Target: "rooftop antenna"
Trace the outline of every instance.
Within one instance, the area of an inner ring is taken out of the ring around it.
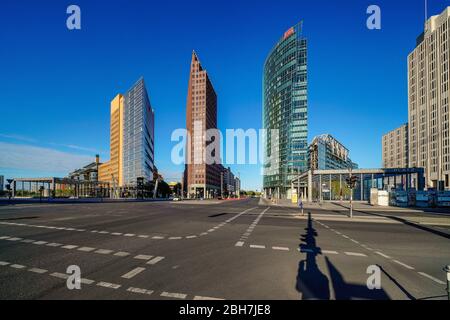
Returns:
[[[425,0],[425,23],[427,22],[428,16],[428,2],[429,1]]]

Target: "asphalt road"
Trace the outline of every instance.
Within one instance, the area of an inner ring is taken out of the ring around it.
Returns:
[[[432,230],[377,216],[363,215],[350,221],[340,211],[310,210],[300,217],[297,209],[260,206],[257,199],[216,203],[218,202],[155,202],[22,205],[0,208],[0,299],[246,299],[433,299],[446,299],[444,266],[450,263],[450,239]],[[78,266],[81,271],[81,290],[69,290],[66,284],[67,268],[72,265]],[[368,290],[366,283],[368,278],[367,267],[379,266],[381,273],[381,290]]]

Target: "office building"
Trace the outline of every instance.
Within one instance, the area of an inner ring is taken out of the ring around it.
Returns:
[[[300,173],[307,170],[308,160],[308,127],[307,123],[308,115],[307,82],[307,40],[302,34],[302,24],[301,23],[286,31],[282,37],[270,52],[264,64],[263,95],[263,128],[267,130],[268,134],[264,148],[265,159],[263,183],[265,197],[282,198],[291,198],[291,180]],[[274,136],[271,131],[274,129],[278,130],[278,134]],[[269,158],[271,158],[270,164],[267,164]]]
[[[324,170],[347,169],[356,169],[358,166],[349,158],[349,150],[341,143],[329,134],[324,134],[314,138],[309,147],[308,168],[312,170]]]
[[[136,186],[138,178],[144,178],[144,182],[153,180],[153,172],[155,171],[154,156],[154,111],[151,106],[143,77],[137,81],[137,82],[125,95],[119,94],[112,100],[111,105],[110,144],[110,161],[99,166],[98,180],[105,182],[110,182],[113,188],[119,187]]]
[[[409,146],[409,167],[423,167],[425,171],[426,183],[427,188],[450,189],[450,158],[449,115],[449,61],[450,7],[447,7],[440,15],[432,16],[426,21],[424,32],[418,37],[416,47],[408,56],[408,100]]]
[[[408,138],[408,124],[404,124],[398,128],[389,132],[382,137],[382,164],[383,168],[409,168],[409,160],[408,151],[409,147]]]
[[[207,129],[217,129],[217,96],[207,72],[202,66],[198,58],[197,54],[193,51],[191,61],[186,110],[186,126],[191,138],[187,141],[186,164],[184,179],[185,189],[188,197],[209,198],[218,196],[220,192],[221,182],[221,163],[206,161],[207,146],[212,142],[207,142],[205,138]],[[215,150],[214,158],[220,158],[219,150]]]
[[[74,172],[69,173],[69,179],[80,181],[98,181],[98,171],[99,167],[101,164],[99,155],[96,155],[95,160],[95,161],[87,165],[82,168],[72,171]]]

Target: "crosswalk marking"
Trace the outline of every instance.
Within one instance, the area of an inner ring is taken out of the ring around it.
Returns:
[[[162,292],[161,295],[163,297],[168,297],[173,298],[184,299],[188,296],[185,294],[178,293]]]
[[[150,255],[146,255],[140,254],[142,255],[138,255],[134,257],[134,259],[145,260],[149,260],[154,256]]]

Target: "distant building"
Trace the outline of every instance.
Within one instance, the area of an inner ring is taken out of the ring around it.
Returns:
[[[349,150],[341,143],[329,134],[326,134],[315,137],[309,147],[308,158],[308,166],[310,170],[324,170],[347,169],[351,168],[355,170],[359,166],[349,158]]]
[[[0,175],[0,191],[3,191],[5,186],[4,183],[4,176],[2,175]]]
[[[189,79],[186,110],[186,128],[192,138],[188,140],[186,156],[186,164],[184,176],[184,186],[188,197],[212,198],[219,195],[221,186],[221,167],[220,163],[206,163],[205,158],[208,143],[204,137],[208,129],[217,129],[217,96],[208,74],[201,64],[196,53],[192,53]],[[220,155],[216,154],[216,157],[220,159]],[[219,153],[219,150],[214,151]]]
[[[143,77],[124,95],[119,94],[112,100],[111,105],[110,151],[110,161],[99,166],[99,180],[111,183],[113,187],[123,187],[137,185],[137,178],[144,178],[144,181],[152,181],[155,169],[154,158],[154,111],[151,106]]]
[[[302,23],[288,29],[270,52],[264,64],[263,87],[263,127],[268,133],[264,148],[265,162],[270,159],[271,166],[266,163],[264,167],[263,186],[265,196],[277,198],[291,198],[291,180],[299,174],[307,169],[308,142],[307,140],[308,132],[307,63],[307,39],[303,36]],[[272,136],[273,130],[278,130],[278,136]]]
[[[396,129],[389,132],[382,137],[382,164],[383,168],[408,168],[409,164],[408,149],[409,149],[408,136],[408,124],[405,124],[400,127]]]
[[[408,56],[408,112],[409,134],[409,167],[425,167],[426,184],[428,188],[445,189],[450,189],[450,93],[449,89],[450,75],[449,63],[450,59],[450,7],[447,7],[440,15],[432,16],[426,21],[424,32],[418,37],[416,47]]]
[[[74,171],[69,174],[69,178],[74,180],[81,181],[99,181],[98,178],[98,169],[101,164],[100,161],[99,155],[96,155],[95,161],[87,165],[80,169],[78,169]]]

